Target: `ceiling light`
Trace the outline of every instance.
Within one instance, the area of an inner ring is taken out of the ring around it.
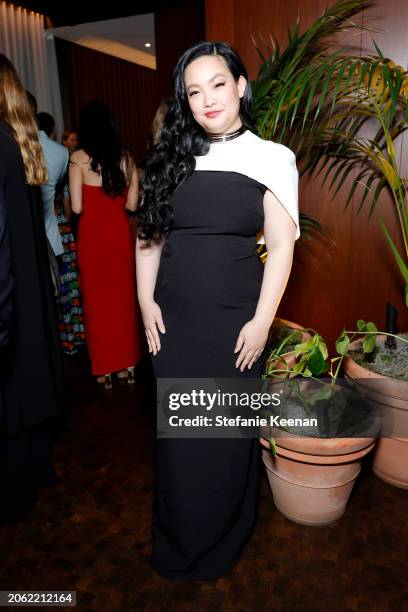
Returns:
[[[145,43],[145,47],[151,47],[151,43],[147,42]]]

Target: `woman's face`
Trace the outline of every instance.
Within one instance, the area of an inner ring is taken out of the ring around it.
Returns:
[[[218,55],[201,56],[194,60],[186,67],[184,74],[184,81],[190,108],[196,122],[209,134],[221,134],[235,131],[241,127],[242,123],[239,115],[240,99],[244,94],[247,81],[242,75],[236,82],[223,57]]]
[[[72,152],[76,150],[78,145],[77,133],[73,132],[65,139],[65,140],[63,144],[68,148],[70,152]]]

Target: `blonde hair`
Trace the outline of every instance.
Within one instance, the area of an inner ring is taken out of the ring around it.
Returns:
[[[31,185],[40,185],[48,182],[48,174],[39,139],[37,125],[25,91],[15,68],[6,56],[0,53],[0,120],[8,124],[19,147],[21,152],[27,183]]]
[[[171,103],[171,98],[164,98],[160,103],[158,107],[153,120],[151,129],[152,139],[152,144],[155,145],[159,143],[161,139],[161,134],[163,122],[164,118],[168,111]]]

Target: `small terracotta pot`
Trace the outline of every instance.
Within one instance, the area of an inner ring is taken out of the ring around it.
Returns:
[[[365,368],[356,363],[351,357],[347,356],[344,360],[344,371],[347,377],[351,378],[362,391],[382,413],[383,427],[383,436],[378,440],[373,463],[373,471],[379,478],[390,484],[403,489],[408,489],[408,436],[408,412],[408,382],[398,379],[381,375]],[[360,349],[363,340],[360,339],[350,344],[350,350]],[[376,340],[383,343],[387,337],[383,335],[379,335]],[[368,384],[363,384],[366,379]]]
[[[261,439],[263,460],[276,507],[287,519],[300,524],[314,526],[323,526],[333,523],[343,515],[355,481],[360,471],[362,458],[371,451],[375,443],[374,438],[348,438],[328,439],[310,438],[287,434],[276,440],[277,457],[273,457],[267,439]]]

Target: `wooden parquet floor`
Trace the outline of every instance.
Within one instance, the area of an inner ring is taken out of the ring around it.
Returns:
[[[148,361],[138,368],[136,385],[132,386],[116,380],[112,392],[107,392],[91,380],[85,358],[71,360],[71,395],[68,410],[59,428],[54,445],[54,455],[58,478],[56,486],[40,490],[36,506],[25,520],[0,530],[0,590],[76,590],[78,611],[118,612],[147,611],[206,611],[256,612],[260,610],[280,610],[288,612],[349,611],[391,612],[408,611],[408,492],[387,485],[373,475],[367,462],[354,490],[346,513],[337,523],[325,528],[303,527],[288,521],[275,509],[262,466],[257,524],[240,560],[231,574],[216,581],[174,582],[162,579],[153,572],[147,562],[149,552],[154,450],[154,402]]]

